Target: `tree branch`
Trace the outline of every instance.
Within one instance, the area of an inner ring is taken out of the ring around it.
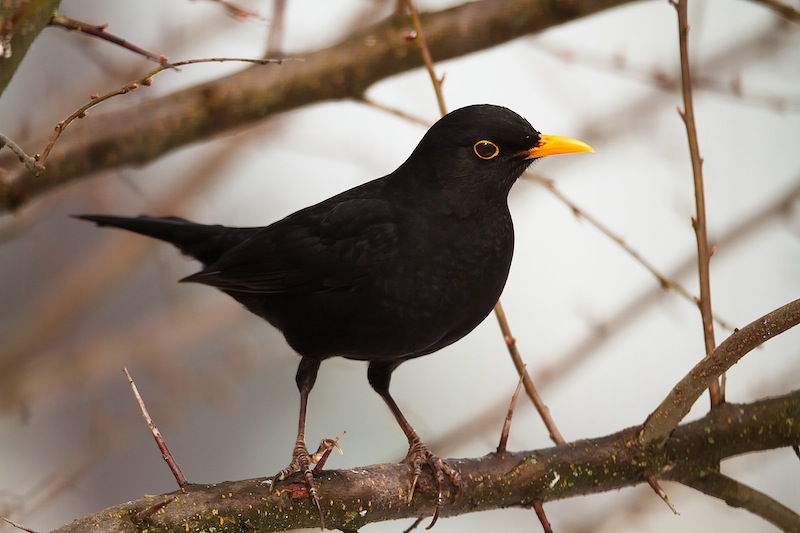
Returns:
[[[711,382],[715,380],[746,354],[773,337],[778,335],[800,323],[800,299],[797,299],[767,314],[732,334],[699,363],[673,388],[665,399],[653,413],[646,419],[639,437],[639,442],[645,447],[653,445],[657,447],[667,439],[672,431],[689,411],[696,401]]]
[[[716,346],[710,287],[710,259],[713,252],[708,241],[707,222],[703,173],[703,160],[700,154],[699,143],[694,112],[692,79],[689,60],[688,41],[689,26],[688,17],[688,0],[670,0],[677,12],[678,20],[681,79],[681,85],[684,108],[677,110],[685,125],[692,168],[695,197],[696,216],[692,218],[692,225],[696,235],[699,285],[700,295],[697,301],[701,316],[706,354],[710,354]],[[724,378],[720,380],[715,378],[708,385],[712,407],[724,402]]]
[[[712,472],[705,475],[680,481],[685,485],[692,487],[703,493],[724,500],[729,506],[743,508],[773,524],[784,531],[800,531],[800,518],[795,512],[763,493],[726,476],[718,472]]]
[[[51,18],[60,5],[60,0],[0,0],[0,97],[13,77],[19,65],[33,42],[39,34],[48,24]]]
[[[800,390],[781,397],[763,400],[750,404],[724,404],[702,419],[676,428],[662,449],[642,449],[635,445],[639,428],[631,428],[605,437],[575,442],[542,450],[488,455],[482,458],[448,460],[461,471],[464,486],[458,499],[450,492],[443,514],[449,516],[512,506],[528,506],[534,501],[549,501],[612,490],[644,483],[646,471],[658,471],[659,478],[688,483],[715,470],[719,460],[738,454],[794,445],[800,442],[800,424],[787,422],[798,418],[800,411]],[[104,510],[57,529],[54,533],[146,531],[151,533],[189,530],[244,531],[281,531],[317,525],[316,512],[312,509],[303,484],[292,480],[280,483],[271,491],[271,479],[260,478],[212,485],[188,485],[182,490],[157,496],[148,496]],[[316,480],[323,498],[326,525],[333,529],[354,531],[369,523],[431,514],[435,505],[435,481],[428,475],[424,476],[411,504],[406,503],[410,466],[400,463],[325,472]]]
[[[361,97],[368,87],[384,78],[423,65],[413,44],[402,38],[409,26],[407,21],[393,17],[353,35],[332,47],[306,55],[303,61],[283,65],[279,68],[252,67],[232,75],[157,98],[136,103],[120,111],[94,115],[87,121],[75,125],[50,154],[47,170],[36,177],[19,167],[16,158],[0,158],[0,168],[19,168],[0,183],[0,212],[12,210],[54,187],[105,169],[151,161],[177,148],[278,113],[321,101]],[[443,11],[420,14],[431,52],[439,61],[460,56],[497,45],[525,35],[627,3],[632,0],[576,0],[566,3],[553,3],[534,0],[486,0],[471,2]]]

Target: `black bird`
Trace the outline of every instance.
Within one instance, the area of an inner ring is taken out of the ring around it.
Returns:
[[[400,411],[389,391],[391,374],[402,362],[440,350],[468,334],[491,312],[505,285],[512,258],[515,234],[506,200],[510,189],[533,160],[549,155],[594,151],[578,140],[541,134],[523,118],[507,108],[490,105],[472,105],[447,114],[430,128],[408,159],[393,172],[294,213],[266,227],[240,228],[199,224],[175,217],[124,217],[93,215],[77,216],[104,226],[118,227],[172,243],[184,253],[203,262],[204,269],[181,280],[216,286],[283,332],[290,346],[302,356],[295,379],[300,393],[300,413],[297,440],[289,467],[279,473],[279,480],[300,471],[322,521],[322,513],[310,466],[313,462],[304,442],[307,401],[322,361],[334,355],[368,362],[368,382],[387,404],[410,442],[406,460],[413,468],[410,496],[425,463],[434,471],[438,489],[434,523],[443,504],[442,487],[446,475],[460,488],[459,473],[430,451]]]

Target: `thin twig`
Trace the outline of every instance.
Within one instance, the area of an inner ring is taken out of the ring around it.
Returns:
[[[356,100],[366,105],[404,119],[408,121],[422,126],[426,128],[430,128],[431,122],[418,116],[407,113],[401,109],[383,104],[372,99],[365,95],[362,95]]]
[[[30,156],[21,149],[12,139],[1,133],[0,134],[0,149],[6,146],[13,151],[29,171],[35,172],[38,160],[35,156]]]
[[[326,438],[321,441],[317,451],[311,455],[311,462],[316,464],[312,472],[314,476],[318,476],[322,471],[327,460],[327,459],[334,448],[338,451],[340,455],[343,455],[343,451],[338,442],[347,432],[342,432],[341,434],[333,439]]]
[[[28,528],[12,521],[5,517],[0,517],[0,519],[1,519],[13,527],[20,530],[24,531],[28,533],[39,533],[38,531]]]
[[[515,390],[512,396],[503,426],[499,443],[497,449],[497,453],[502,453],[506,451],[507,447],[507,443],[510,431],[510,427],[516,404],[523,382],[523,378],[521,374]]]
[[[186,60],[160,66],[135,80],[115,90],[103,95],[93,95],[90,101],[75,111],[68,117],[57,124],[49,142],[38,159],[33,173],[39,175],[45,168],[45,163],[55,143],[62,133],[74,120],[85,117],[89,109],[109,99],[132,91],[142,86],[150,86],[155,75],[167,69],[198,63],[235,61],[252,63],[262,65],[272,63],[279,64],[292,60],[288,58],[272,59],[234,58],[219,57],[217,58],[203,58]]]
[[[431,54],[423,31],[422,26],[417,9],[413,0],[405,0],[411,17],[415,33],[409,36],[413,41],[419,50],[431,80],[436,95],[437,101],[441,115],[446,115],[447,109],[442,90],[442,79],[438,78],[435,71]]]
[[[167,446],[161,434],[150,415],[134,381],[127,368],[123,369],[139,406],[142,414],[155,440],[164,460],[168,465],[179,486],[184,487],[188,483],[181,470]]]
[[[549,409],[540,396],[536,387],[526,369],[516,345],[516,340],[512,333],[505,313],[502,305],[499,300],[495,306],[495,315],[497,319],[509,353],[516,368],[518,373],[521,377],[527,394],[533,403],[549,432],[550,437],[553,442],[557,444],[563,444],[566,442],[563,436],[558,429],[550,413]]]
[[[700,292],[698,304],[701,314],[706,354],[710,354],[716,346],[714,331],[710,286],[710,259],[712,251],[708,243],[704,186],[702,170],[703,160],[700,154],[693,104],[692,84],[688,48],[688,0],[670,0],[678,15],[679,41],[682,87],[684,110],[677,109],[686,128],[692,167],[695,192],[696,215],[691,222],[696,233]],[[710,400],[713,407],[725,401],[723,387],[718,379],[714,379],[709,385]]]
[[[556,188],[552,180],[531,172],[525,172],[524,177],[530,179],[543,187],[569,208],[579,218],[586,221],[615,243],[656,278],[662,288],[674,291],[689,302],[696,305],[697,297],[693,295],[681,284],[658,270],[656,266],[646,259],[620,236],[598,219],[581,208]],[[722,327],[732,332],[735,328],[727,321],[715,316],[714,320]]]
[[[63,28],[69,31],[73,31],[96,37],[119,46],[135,53],[143,56],[150,60],[155,62],[166,68],[177,68],[168,62],[165,56],[152,53],[119,37],[105,31],[108,25],[107,24],[95,25],[84,23],[56,13],[50,21],[50,25]]]
[[[543,528],[543,533],[553,533],[552,527],[548,520],[543,507],[542,503],[538,501],[533,501],[533,507],[540,522]]]
[[[648,475],[646,478],[647,482],[654,491],[666,504],[675,515],[679,515],[680,514],[675,507],[670,501],[668,496],[658,482],[654,475]]]

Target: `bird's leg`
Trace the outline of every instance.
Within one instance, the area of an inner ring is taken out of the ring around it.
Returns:
[[[305,427],[308,397],[315,382],[321,361],[317,359],[302,357],[296,376],[296,381],[300,394],[300,409],[297,439],[292,455],[292,460],[288,467],[280,471],[276,476],[277,480],[283,480],[297,472],[301,472],[308,489],[309,497],[316,508],[319,515],[321,528],[324,529],[324,519],[319,500],[318,492],[313,479],[313,474],[311,469],[312,459],[307,449],[305,441]]]
[[[461,488],[461,480],[459,472],[429,450],[402,413],[389,392],[389,385],[392,372],[399,363],[391,363],[371,362],[368,371],[368,378],[372,387],[383,399],[392,412],[407,438],[409,443],[409,448],[405,461],[413,467],[414,473],[409,492],[408,501],[410,505],[419,478],[421,474],[422,465],[427,464],[431,469],[436,480],[437,488],[436,506],[431,523],[426,527],[430,529],[436,522],[444,503],[443,486],[445,476],[449,477],[451,481],[459,492]]]

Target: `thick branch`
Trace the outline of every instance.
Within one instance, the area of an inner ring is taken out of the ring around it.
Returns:
[[[648,418],[643,426],[639,439],[642,446],[659,445],[665,441],[671,432],[686,415],[709,384],[725,372],[746,354],[763,343],[800,323],[800,298],[787,304],[765,315],[732,334],[698,364],[672,389],[667,397]]]
[[[329,48],[306,55],[303,60],[278,66],[256,66],[220,79],[150,100],[136,103],[121,111],[91,116],[70,128],[50,155],[46,171],[37,177],[20,167],[15,158],[0,158],[0,168],[18,168],[7,180],[0,182],[0,212],[14,209],[51,188],[98,171],[123,165],[142,164],[162,156],[172,150],[274,114],[321,101],[359,97],[374,83],[387,77],[423,65],[415,46],[403,38],[404,32],[411,27],[406,19],[391,18],[356,34]],[[534,32],[626,3],[632,0],[576,0],[569,2],[544,2],[540,0],[484,0],[433,13],[421,15],[431,53],[440,61],[485,49]]]
[[[39,34],[47,25],[60,4],[60,0],[0,0],[0,97],[12,78],[31,45]]]
[[[542,450],[490,455],[475,459],[449,460],[461,471],[464,488],[458,499],[449,493],[443,515],[456,515],[511,506],[528,506],[534,501],[548,501],[612,490],[643,483],[646,473],[658,472],[659,478],[687,482],[714,471],[720,459],[744,453],[789,446],[800,442],[800,390],[785,396],[759,401],[749,405],[727,404],[715,409],[703,419],[677,427],[662,450],[640,450],[635,443],[639,428],[631,428],[606,437],[576,442]],[[167,494],[140,498],[80,519],[59,529],[55,533],[120,532],[147,531],[151,533],[170,531],[282,531],[303,527],[316,527],[318,519],[308,500],[305,485],[299,482],[283,482],[270,492],[270,480],[263,478],[209,485],[189,485],[182,490]],[[368,523],[426,515],[433,511],[435,495],[434,480],[425,475],[411,505],[406,504],[410,467],[405,464],[382,464],[363,468],[322,472],[317,482],[323,501],[326,524],[329,528],[354,531]]]

